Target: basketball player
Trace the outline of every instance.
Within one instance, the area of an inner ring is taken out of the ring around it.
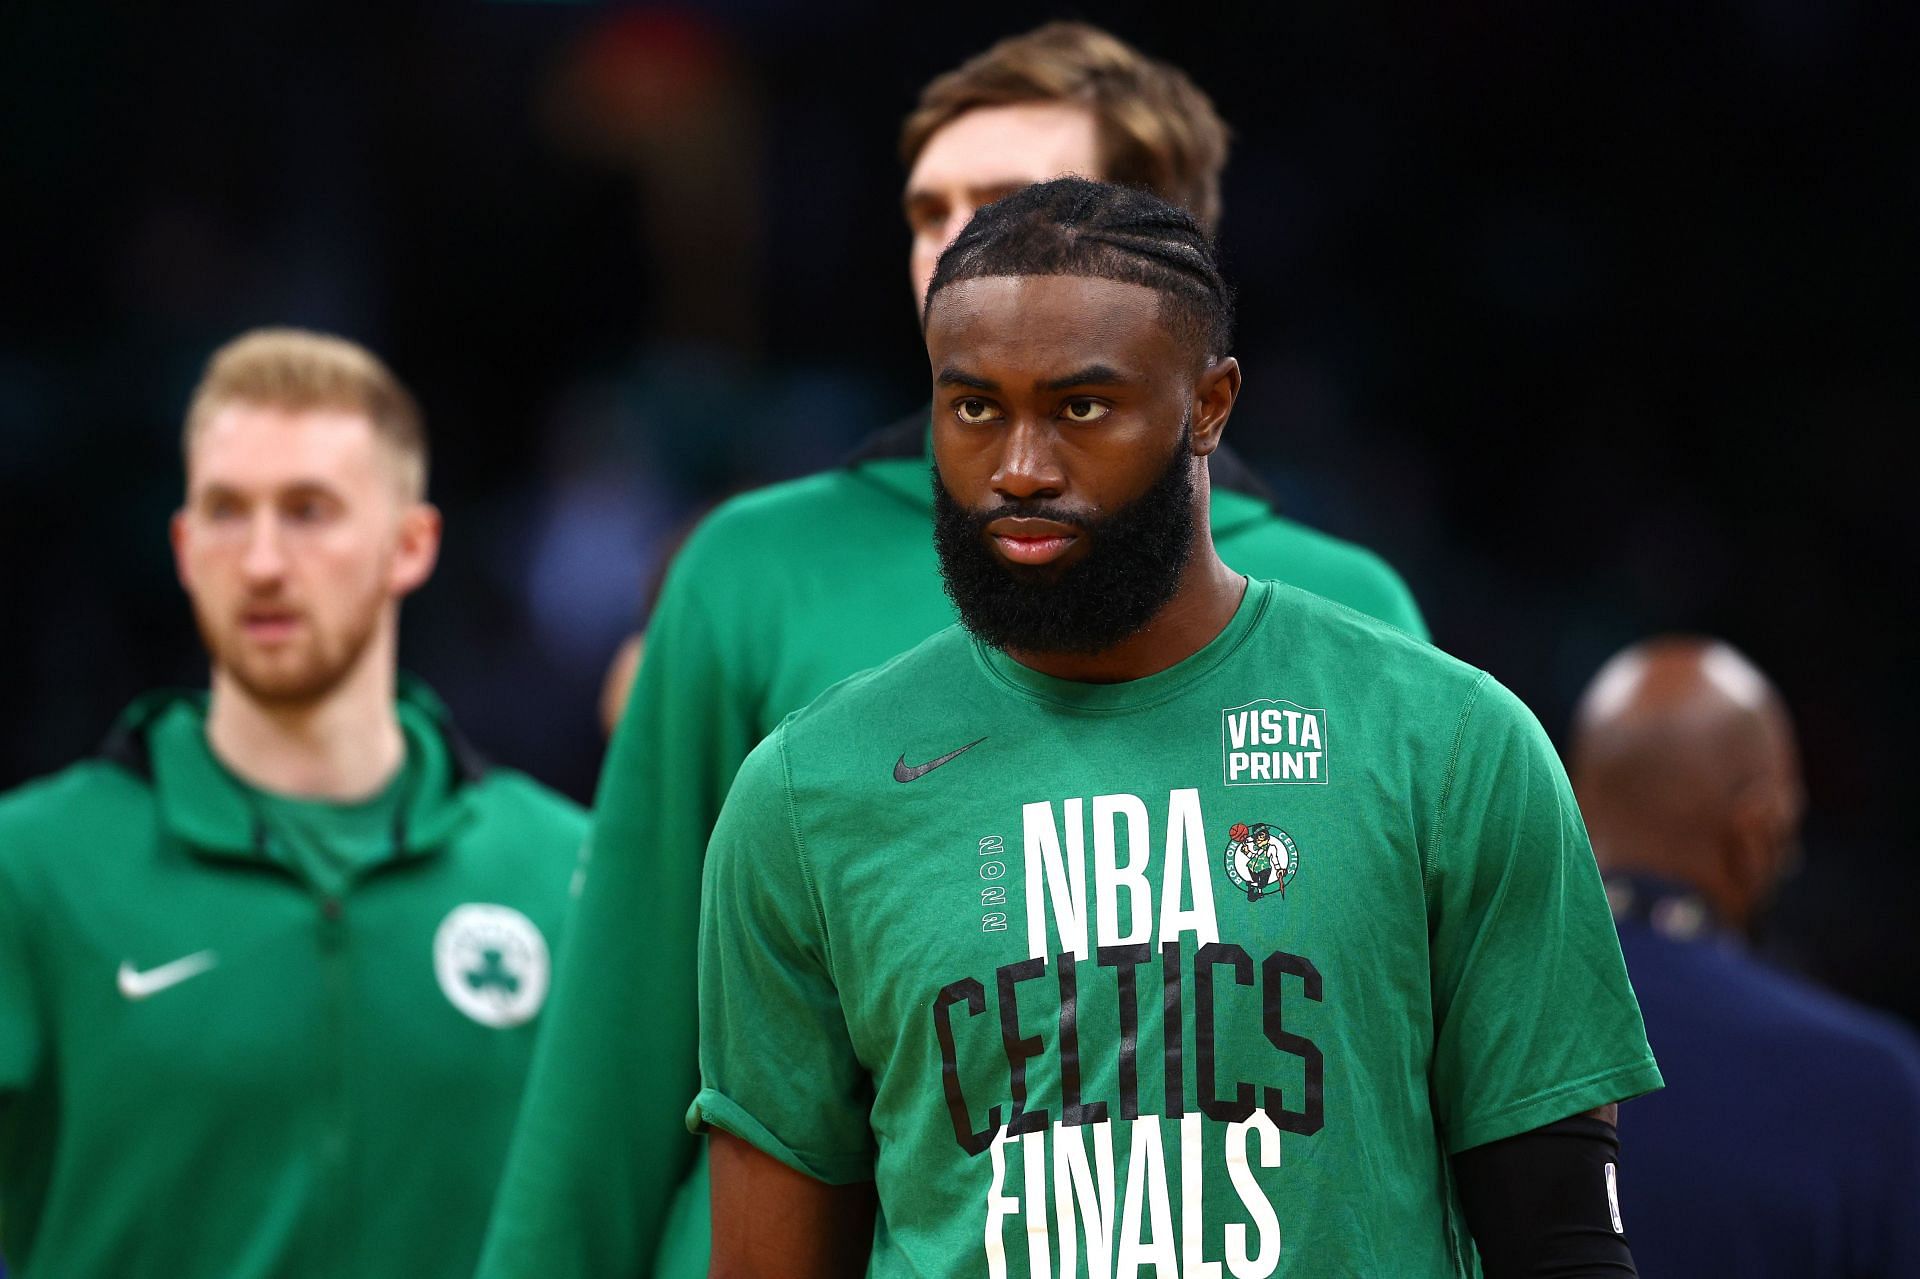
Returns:
[[[712,1136],[713,1274],[736,1277],[971,1276],[1133,1275],[1471,1275],[1506,1276],[1632,1274],[1617,1207],[1616,1103],[1660,1086],[1573,797],[1545,734],[1514,697],[1482,673],[1379,621],[1227,565],[1211,537],[1209,468],[1242,382],[1231,351],[1231,305],[1204,232],[1190,216],[1138,190],[1068,178],[1030,187],[982,210],[938,262],[925,313],[933,386],[933,545],[962,623],[825,694],[754,749],[731,790],[707,857],[700,968],[702,1088],[690,1119]]]
[[[486,1279],[642,1273],[653,1257],[667,1206],[695,1153],[679,1121],[694,1087],[693,938],[700,860],[728,787],[747,752],[783,718],[839,679],[893,657],[954,620],[932,553],[927,408],[872,437],[845,467],[733,499],[706,519],[677,557],[649,626],[640,677],[603,772],[590,862],[487,1252]],[[1216,218],[1228,136],[1209,99],[1181,72],[1086,24],[1055,23],[1004,41],[928,85],[903,128],[910,283],[919,302],[937,256],[978,207],[1030,183],[1072,172],[1146,185],[1208,223]],[[1277,514],[1251,470],[1223,449],[1213,460],[1212,530],[1221,555],[1236,568],[1314,591],[1425,637],[1425,626],[1404,582],[1375,555]],[[697,1165],[679,1195],[658,1273],[671,1279],[706,1274],[704,1171]]]
[[[177,567],[211,659],[211,692],[157,691],[132,705],[96,757],[0,798],[0,1246],[20,1279],[263,1279],[291,1275],[470,1277],[512,1126],[586,819],[579,809],[520,775],[489,766],[464,743],[429,690],[395,674],[399,604],[433,572],[441,518],[425,498],[427,443],[413,399],[375,356],[339,338],[272,329],[244,335],[215,354],[186,414],[186,498],[171,527]]]

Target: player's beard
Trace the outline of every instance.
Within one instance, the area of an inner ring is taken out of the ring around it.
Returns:
[[[983,511],[970,510],[956,500],[933,470],[934,540],[945,588],[966,628],[985,643],[1003,650],[1043,653],[1093,653],[1103,651],[1139,632],[1174,595],[1191,552],[1194,528],[1190,415],[1165,467],[1145,492],[1125,505],[1104,514],[1047,501],[1005,503]],[[1010,565],[993,554],[985,530],[992,521],[1009,516],[1044,518],[1076,526],[1088,543],[1086,552],[1066,567]]]
[[[255,702],[272,707],[295,708],[319,703],[340,687],[364,660],[376,636],[387,601],[385,593],[373,592],[350,608],[338,624],[328,629],[310,611],[301,614],[304,625],[296,641],[276,652],[263,652],[250,645],[238,618],[211,620],[196,604],[195,619],[213,665]]]

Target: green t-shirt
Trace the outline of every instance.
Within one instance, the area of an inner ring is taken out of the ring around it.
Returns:
[[[649,624],[644,658],[629,706],[611,746],[595,804],[594,851],[573,915],[482,1265],[484,1279],[588,1279],[642,1273],[661,1246],[661,1279],[704,1277],[704,1239],[661,1238],[664,1219],[696,1151],[680,1122],[695,1087],[694,935],[702,856],[733,777],[751,748],[788,715],[843,678],[893,658],[954,621],[932,548],[929,464],[923,416],[866,461],[735,498],[702,522],[674,563]],[[1256,576],[1282,578],[1425,637],[1424,623],[1404,582],[1373,553],[1279,516],[1263,498],[1215,482],[1210,509],[1214,540],[1227,564]],[[708,1214],[682,1192],[673,1216],[677,1225],[704,1235]]]
[[[338,896],[368,868],[396,855],[403,832],[398,825],[404,802],[419,770],[410,754],[395,775],[371,797],[357,802],[332,802],[282,795],[249,786],[245,788],[269,835],[269,856],[277,852],[298,875],[324,894]]]
[[[1475,1256],[1450,1180],[1447,1156],[1660,1086],[1580,817],[1555,754],[1529,712],[1492,679],[1393,629],[1280,584],[1252,582],[1231,624],[1203,650],[1171,669],[1128,684],[1088,685],[1049,679],[949,628],[882,669],[848,680],[784,723],[743,765],[709,847],[701,933],[702,1089],[690,1115],[829,1183],[875,1180],[881,1206],[870,1276],[1454,1276],[1474,1273]]]
[[[486,767],[461,746],[431,694],[409,682],[397,707],[408,760],[394,786],[370,803],[327,814],[328,806],[264,797],[239,784],[206,747],[203,697],[164,695],[144,699],[127,714],[104,755],[0,797],[0,1250],[21,1279],[470,1279],[505,1155],[586,824],[579,808],[510,770]]]

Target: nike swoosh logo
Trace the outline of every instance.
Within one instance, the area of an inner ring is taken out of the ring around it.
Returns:
[[[203,951],[145,971],[136,970],[130,962],[123,961],[117,973],[118,988],[123,997],[130,1001],[140,1001],[201,974],[214,967],[218,961],[213,951]]]
[[[914,781],[957,757],[986,739],[982,737],[942,756],[926,763],[915,766],[908,766],[903,752],[894,766],[893,775],[895,782],[906,783]]]

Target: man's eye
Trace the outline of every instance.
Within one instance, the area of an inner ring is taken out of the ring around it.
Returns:
[[[286,517],[294,523],[307,524],[323,522],[331,516],[333,508],[331,504],[319,498],[301,498],[286,504],[283,510]]]
[[[980,424],[992,420],[998,416],[997,410],[988,402],[977,398],[966,398],[957,402],[954,407],[956,415],[964,424]]]
[[[1097,422],[1109,414],[1110,407],[1097,401],[1081,399],[1068,401],[1063,410],[1063,415],[1070,421],[1082,424]]]

